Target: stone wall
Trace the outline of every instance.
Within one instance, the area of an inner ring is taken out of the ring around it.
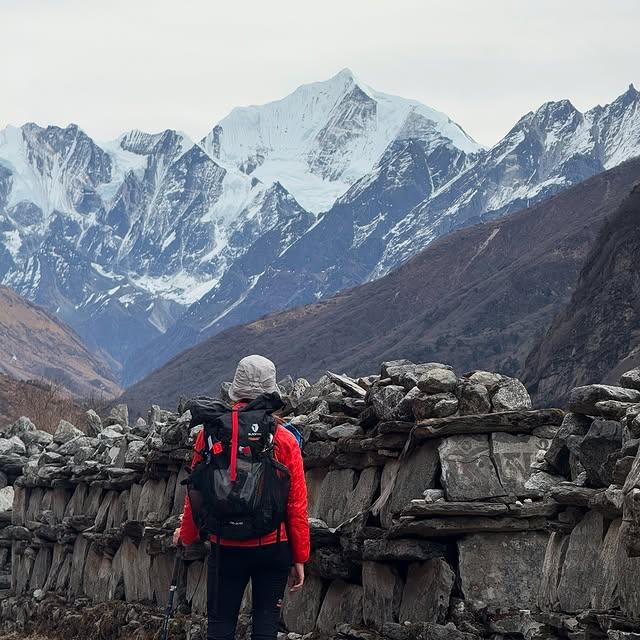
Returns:
[[[640,369],[622,375],[621,387],[598,385],[579,387],[572,391],[567,414],[544,460],[565,480],[550,488],[548,497],[562,507],[549,523],[550,536],[546,551],[538,603],[542,612],[537,618],[546,624],[549,633],[578,638],[606,637],[619,638],[640,638],[640,458],[638,451],[640,432]]]
[[[631,632],[639,613],[635,561],[626,554],[639,555],[640,464],[636,455],[640,390],[602,387],[574,391],[570,414],[555,409],[533,410],[526,390],[517,380],[479,370],[461,377],[444,364],[384,363],[380,375],[358,380],[329,373],[312,386],[306,380],[283,380],[288,415],[303,433],[313,551],[303,592],[285,600],[282,625],[291,640],[308,634],[348,639],[411,638],[594,637],[593,630]],[[5,429],[0,438],[0,466],[6,486],[0,493],[0,613],[5,630],[41,628],[53,635],[84,637],[97,627],[103,638],[147,638],[156,635],[174,561],[171,537],[183,505],[185,475],[195,431],[189,428],[189,415],[152,409],[147,419],[129,423],[126,407],[119,406],[103,421],[91,411],[81,430],[63,421],[51,437],[23,418]],[[206,544],[187,549],[181,575],[173,637],[203,638],[206,591]],[[239,638],[247,632],[249,598],[243,606]],[[590,580],[589,571],[603,577]]]

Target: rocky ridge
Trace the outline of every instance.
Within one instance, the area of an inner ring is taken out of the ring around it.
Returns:
[[[640,337],[637,330],[640,322],[640,188],[637,184],[602,228],[585,260],[571,299],[539,338],[527,358],[524,381],[537,396],[555,400],[564,389],[597,381],[614,381],[626,370],[640,363]]]
[[[380,374],[356,380],[329,372],[316,383],[286,377],[280,384],[286,396],[285,412],[305,436],[304,458],[309,496],[313,551],[304,591],[284,602],[282,639],[333,637],[343,640],[431,640],[603,638],[630,640],[640,633],[640,586],[636,580],[640,551],[640,369],[625,373],[620,386],[592,385],[573,390],[567,413],[558,409],[533,409],[526,389],[517,379],[480,370],[459,376],[449,365],[403,361],[384,362]],[[81,430],[63,420],[53,435],[43,434],[25,417],[4,429],[0,438],[0,468],[5,487],[0,490],[0,584],[6,589],[0,607],[4,630],[46,630],[50,636],[80,637],[97,628],[103,638],[152,638],[157,631],[175,554],[170,540],[183,504],[185,468],[197,428],[190,429],[190,414],[152,408],[147,418],[130,423],[126,406],[120,404],[104,421],[90,411]],[[206,545],[193,545],[186,552],[172,637],[204,638]],[[238,637],[246,637],[249,607],[245,601]]]

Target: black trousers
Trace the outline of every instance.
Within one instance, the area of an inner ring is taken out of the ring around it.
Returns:
[[[208,627],[207,640],[234,640],[237,621],[244,592],[250,579],[252,584],[252,640],[276,640],[278,631],[281,607],[291,564],[291,554],[288,542],[283,542],[255,547],[234,547],[222,546],[217,550],[214,544],[209,555],[208,574]],[[215,567],[219,559],[218,572]]]

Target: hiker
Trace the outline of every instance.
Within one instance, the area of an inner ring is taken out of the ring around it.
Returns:
[[[208,640],[230,640],[234,638],[241,602],[250,578],[252,586],[252,640],[276,640],[282,602],[287,583],[291,592],[299,591],[305,581],[304,563],[309,559],[310,540],[307,509],[307,496],[300,445],[293,434],[271,415],[283,406],[276,380],[275,364],[263,356],[253,355],[242,359],[238,365],[229,392],[233,408],[209,399],[197,398],[186,405],[192,411],[192,425],[204,424],[195,442],[191,473],[181,524],[174,534],[174,543],[191,544],[205,535],[212,543],[208,564]]]

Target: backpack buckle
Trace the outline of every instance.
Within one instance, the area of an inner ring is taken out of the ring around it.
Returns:
[[[221,454],[223,450],[223,446],[221,442],[217,441],[212,445],[211,450],[214,456],[215,455],[219,455]]]
[[[223,449],[223,445],[219,440],[213,441],[210,435],[208,438],[209,451],[214,455],[218,455],[222,453]]]

